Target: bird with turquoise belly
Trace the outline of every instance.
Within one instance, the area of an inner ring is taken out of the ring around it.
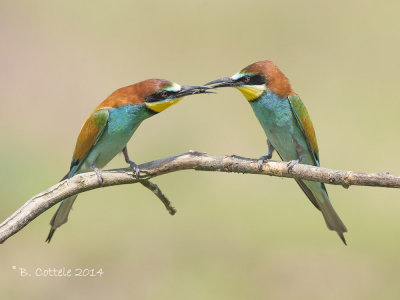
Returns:
[[[222,87],[233,87],[239,90],[249,102],[267,137],[268,153],[257,160],[261,169],[263,161],[271,158],[275,149],[281,159],[288,162],[288,168],[291,169],[297,163],[320,166],[319,150],[313,125],[307,110],[300,98],[292,89],[287,78],[272,61],[265,60],[251,64],[232,76],[219,79],[207,83],[215,88]],[[335,211],[333,207],[324,184],[319,182],[297,179],[295,180],[312,203],[322,214],[329,229],[335,231],[346,245],[344,234],[348,230]]]
[[[77,140],[69,172],[63,179],[70,178],[77,174],[94,170],[97,175],[99,183],[102,184],[103,180],[100,170],[119,153],[123,153],[126,161],[134,171],[137,178],[140,171],[136,164],[129,158],[126,145],[142,121],[155,115],[178,102],[185,96],[207,92],[208,87],[194,86],[181,86],[168,80],[158,79],[149,79],[132,85],[121,88],[112,93],[109,97],[97,106],[84,123]],[[62,201],[50,222],[51,228],[46,241],[50,242],[56,229],[67,222],[69,213],[77,196],[77,194]]]

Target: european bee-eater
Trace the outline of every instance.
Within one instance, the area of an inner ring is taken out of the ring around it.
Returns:
[[[125,160],[135,172],[138,178],[139,170],[136,164],[129,159],[126,145],[142,121],[154,115],[179,102],[184,96],[202,93],[206,93],[207,87],[195,86],[181,86],[177,84],[166,80],[158,79],[150,79],[125,87],[121,88],[112,93],[108,98],[98,105],[85,121],[78,137],[69,172],[63,179],[70,178],[77,174],[93,170],[96,172],[100,185],[103,181],[100,170],[120,152],[124,154]],[[76,195],[63,200],[50,222],[51,229],[46,241],[50,241],[56,229],[67,222],[69,212],[77,196]]]
[[[250,104],[267,137],[268,154],[259,158],[258,164],[261,169],[264,160],[271,158],[275,149],[283,161],[289,161],[289,169],[299,162],[316,166],[320,166],[319,153],[315,132],[309,115],[305,106],[298,95],[293,91],[287,78],[272,61],[260,61],[250,65],[234,75],[209,82],[205,85],[211,85],[215,88],[220,87],[234,87],[240,91]],[[344,232],[348,231],[335,211],[330,200],[324,184],[319,182],[295,179],[298,184],[316,208],[321,211],[328,228],[336,232],[345,244]]]

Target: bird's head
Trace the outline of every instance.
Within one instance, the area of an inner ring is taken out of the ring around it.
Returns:
[[[144,105],[153,112],[158,113],[179,102],[185,96],[204,93],[211,93],[206,90],[212,89],[210,87],[200,86],[180,86],[179,84],[163,79],[148,79],[126,87],[120,88],[110,95],[102,105],[104,106],[119,107],[125,105]]]
[[[157,113],[162,111],[183,99],[184,96],[195,95],[193,94],[210,93],[206,91],[211,88],[203,86],[193,86],[189,85],[181,86],[179,84],[164,80],[159,80],[151,80],[149,81],[152,86],[149,90],[147,94],[144,98],[145,100],[144,104],[145,104],[147,108]]]
[[[226,77],[212,81],[204,85],[210,85],[214,88],[223,87],[233,87],[242,92],[242,93],[248,101],[256,100],[268,90],[276,94],[281,97],[287,96],[293,92],[291,88],[288,80],[285,76],[272,61],[265,60],[265,61],[256,62],[246,67],[239,72],[230,77]]]

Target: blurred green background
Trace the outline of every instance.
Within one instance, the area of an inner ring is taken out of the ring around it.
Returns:
[[[6,218],[32,196],[54,184],[67,172],[77,135],[84,120],[91,110],[117,88],[152,77],[164,78],[183,84],[201,84],[219,77],[233,74],[254,61],[272,59],[289,78],[293,87],[308,107],[318,136],[322,165],[331,168],[399,174],[399,114],[400,42],[399,1],[218,1],[204,0],[182,1],[49,1],[1,1],[0,6],[0,139],[1,221]],[[50,245],[44,243],[55,208],[47,211],[0,247],[0,288],[3,299],[328,299],[400,299],[400,202],[398,190],[378,188],[327,186],[335,207],[349,229],[345,248],[334,232],[328,231],[320,214],[309,202],[293,180],[262,176],[183,171],[159,177],[155,180],[178,208],[177,216],[170,217],[158,199],[140,185],[118,186],[85,193],[78,198],[68,224],[59,229]],[[184,152],[193,149],[215,155],[234,154],[257,158],[266,152],[265,136],[245,99],[236,90],[222,89],[216,95],[191,97],[143,123],[129,144],[131,156],[139,163]],[[103,268],[103,277],[64,278],[21,277],[11,266],[27,268],[31,273],[37,268]],[[122,156],[117,156],[109,168],[125,166]]]

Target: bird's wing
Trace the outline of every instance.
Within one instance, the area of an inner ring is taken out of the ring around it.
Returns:
[[[319,166],[319,152],[315,133],[313,125],[307,110],[305,106],[299,97],[294,94],[290,94],[288,98],[293,113],[301,130],[305,136],[307,143],[309,149],[312,154],[315,161],[315,165]]]
[[[84,124],[81,129],[80,133],[78,137],[71,164],[70,174],[75,172],[79,167],[89,153],[91,149],[94,147],[101,137],[107,126],[109,117],[109,112],[107,108],[102,108],[94,111],[86,120]]]

